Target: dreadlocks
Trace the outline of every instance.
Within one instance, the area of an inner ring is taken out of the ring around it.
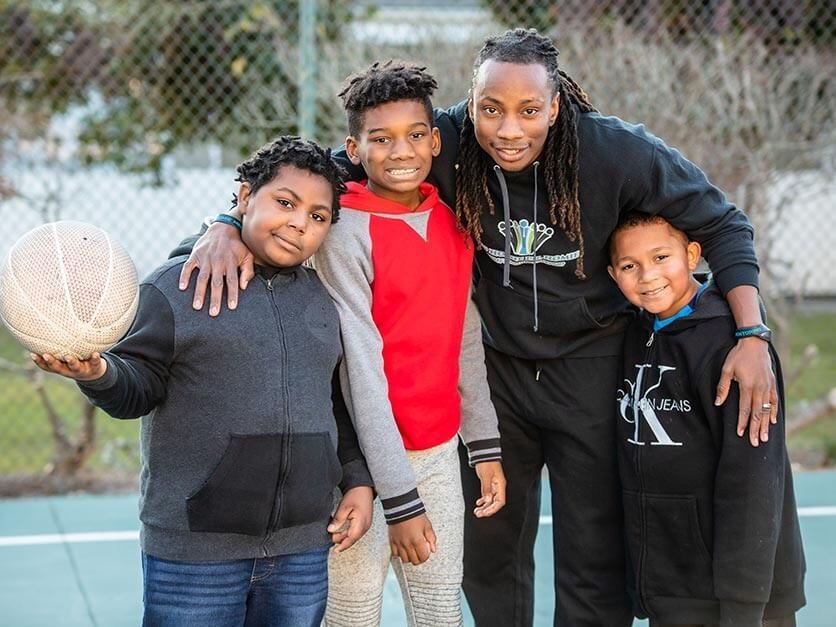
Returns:
[[[557,119],[549,129],[543,152],[545,177],[551,223],[558,226],[570,240],[578,242],[579,252],[575,273],[579,278],[585,278],[583,271],[584,248],[578,192],[578,146],[576,106],[581,112],[596,111],[584,90],[567,74],[558,68],[558,50],[549,38],[541,35],[534,29],[517,28],[486,40],[474,63],[473,72],[474,80],[481,65],[489,60],[518,64],[540,64],[546,69],[553,93],[560,93],[560,104]],[[456,215],[463,229],[481,245],[481,232],[480,215],[486,207],[492,215],[496,210],[488,190],[487,176],[492,164],[477,142],[472,121],[468,110],[461,134],[457,172]]]
[[[437,81],[427,72],[425,67],[399,61],[391,60],[382,63],[376,62],[364,71],[346,78],[346,87],[338,94],[342,101],[347,114],[349,133],[356,138],[362,132],[363,115],[366,110],[389,102],[404,100],[416,100],[424,106],[429,121],[433,121],[433,109],[430,97],[437,88]]]

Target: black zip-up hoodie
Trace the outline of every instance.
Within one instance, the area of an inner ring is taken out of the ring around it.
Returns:
[[[488,185],[497,214],[482,213],[483,245],[475,254],[476,299],[484,327],[486,343],[505,354],[528,359],[615,355],[619,352],[628,304],[607,273],[608,257],[607,240],[622,212],[636,210],[661,215],[700,244],[723,294],[740,285],[758,285],[758,267],[753,245],[753,230],[744,214],[727,200],[698,167],[640,126],[629,124],[615,117],[577,112],[579,145],[579,197],[584,245],[584,280],[574,276],[578,247],[550,222],[543,159],[520,172],[506,172],[495,166],[488,171]],[[455,166],[466,101],[446,110],[436,109],[434,121],[442,136],[442,153],[434,159],[429,180],[438,186],[441,198],[455,207]],[[363,178],[363,170],[349,163],[343,148],[334,154],[355,178]]]
[[[626,333],[623,377],[617,400],[619,427],[619,466],[623,489],[630,589],[636,615],[674,624],[713,624],[761,627],[762,619],[789,616],[805,603],[803,588],[805,566],[790,467],[785,447],[783,386],[776,352],[770,347],[779,387],[779,424],[770,428],[770,439],[755,448],[736,434],[738,389],[735,383],[729,398],[721,407],[714,406],[715,389],[726,354],[734,345],[734,321],[726,303],[715,286],[709,285],[697,300],[692,313],[653,333],[653,317],[642,312],[629,326]]]
[[[140,492],[141,543],[144,551],[159,558],[192,561],[243,559],[309,551],[330,543],[326,529],[336,498],[335,489],[372,484],[338,386],[337,365],[341,355],[339,317],[330,297],[314,272],[300,266],[280,269],[257,268],[257,274],[234,311],[223,309],[215,319],[191,309],[191,292],[179,291],[178,280],[184,257],[168,261],[142,282],[137,318],[125,338],[104,356],[109,366],[103,378],[78,385],[92,402],[116,418],[142,417]]]

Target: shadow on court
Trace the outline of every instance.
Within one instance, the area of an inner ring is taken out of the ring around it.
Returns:
[[[139,557],[136,495],[77,496],[0,500],[0,625],[15,627],[118,627],[139,625],[141,613],[141,570]],[[806,588],[808,604],[798,615],[798,627],[832,627],[836,622],[832,599],[836,582],[836,471],[796,473],[796,490],[808,567]],[[543,497],[544,509],[536,549],[536,626],[549,627],[554,605],[550,529],[547,492]],[[384,627],[398,627],[405,624],[398,588],[391,576],[384,597]],[[465,624],[473,625],[468,615]]]

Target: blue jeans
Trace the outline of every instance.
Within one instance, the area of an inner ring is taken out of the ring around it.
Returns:
[[[328,546],[310,552],[265,558],[212,562],[181,562],[161,559],[142,553],[143,574],[144,627],[319,627],[325,610],[327,597],[327,570]]]

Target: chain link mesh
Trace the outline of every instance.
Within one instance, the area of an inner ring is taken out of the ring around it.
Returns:
[[[454,3],[369,0],[147,0],[141,3],[124,0],[0,0],[0,256],[25,232],[49,220],[77,220],[100,225],[127,248],[142,276],[157,266],[181,238],[197,231],[204,217],[227,209],[234,190],[234,165],[275,135],[295,132],[334,146],[344,139],[347,125],[336,96],[344,77],[375,60],[395,57],[423,62],[440,80],[435,105],[449,107],[467,96],[474,56],[485,36],[512,26],[533,26],[553,36],[561,51],[561,66],[584,88],[599,111],[642,123],[699,164],[756,223],[765,294],[836,297],[834,230],[835,82],[836,7],[828,0],[701,0],[616,0],[608,2],[524,0],[473,0]],[[58,416],[70,431],[83,424],[84,404],[66,382],[40,378],[9,334],[0,333],[0,475],[57,469],[55,458],[62,445],[50,416]],[[111,443],[129,441],[137,427],[99,419],[99,451],[86,465],[111,468]]]

